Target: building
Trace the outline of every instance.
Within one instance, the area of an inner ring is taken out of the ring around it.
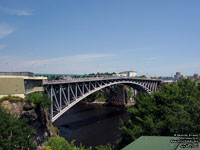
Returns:
[[[72,77],[70,76],[62,76],[61,79],[64,80],[72,80]]]
[[[194,79],[198,79],[199,77],[199,76],[196,72],[193,76]]]
[[[34,73],[30,72],[0,72],[0,76],[26,76],[33,77],[34,75]]]
[[[125,72],[121,72],[117,74],[117,76],[122,77],[135,77],[136,75],[136,71],[123,71]]]
[[[189,140],[181,140],[181,138],[182,137],[174,136],[176,137],[170,136],[142,136],[137,139],[122,149],[123,150],[181,150],[185,149],[190,150],[196,149],[195,150],[199,149],[199,143],[195,143],[195,141],[189,142],[188,142]],[[183,141],[181,142],[179,142],[179,140]],[[186,147],[187,146],[189,147]]]
[[[24,98],[26,95],[37,92],[43,92],[44,90],[42,85],[44,80],[47,80],[47,77],[35,77],[33,73],[29,72],[0,72],[0,98],[8,95],[17,96]]]
[[[178,79],[176,80],[183,79],[183,75],[181,75],[181,72],[176,72],[176,75],[175,73],[174,78]]]

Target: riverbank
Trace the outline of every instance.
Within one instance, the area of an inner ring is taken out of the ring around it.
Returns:
[[[135,100],[134,102],[130,102],[124,105],[116,103],[102,102],[95,101],[93,102],[83,102],[85,101],[79,103],[90,105],[99,105],[108,106],[112,106],[123,107],[128,108],[135,105],[136,104]]]

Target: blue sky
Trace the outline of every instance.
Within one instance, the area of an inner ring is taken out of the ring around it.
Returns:
[[[169,76],[174,75],[177,70],[186,75],[191,75],[194,73],[200,73],[200,0],[169,0],[167,1],[157,0],[62,0],[2,0],[0,2],[0,71],[31,71],[37,73],[69,73],[78,74],[98,72],[117,72],[129,70],[133,70],[137,71],[139,75],[163,76],[167,75]]]

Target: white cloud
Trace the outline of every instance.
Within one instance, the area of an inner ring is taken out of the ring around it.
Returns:
[[[113,56],[113,54],[78,54],[80,55],[67,56],[54,58],[35,60],[24,61],[23,64],[24,66],[39,65],[58,64],[71,64],[75,63],[86,62],[94,60],[98,58],[102,58],[106,57]]]
[[[0,70],[5,70],[10,71],[8,70],[19,71],[25,71],[42,72],[67,73],[78,73],[88,71],[92,71],[98,69],[99,61],[104,60],[104,58],[113,56],[115,55],[109,54],[78,54],[80,55],[66,56],[53,58],[45,59],[26,60],[22,58],[19,58],[15,56],[6,56],[0,57]]]
[[[87,61],[98,58],[102,58],[110,56],[113,56],[113,54],[83,54],[79,55],[76,55],[72,57],[73,61],[75,58],[75,60],[80,62],[81,61]]]
[[[16,15],[19,16],[28,16],[32,15],[32,12],[31,11],[23,10],[10,10],[10,14]]]
[[[6,25],[0,24],[0,38],[2,38],[12,33],[13,31],[14,30]]]
[[[173,74],[177,71],[181,71],[184,74],[191,74],[196,72],[199,73],[200,67],[200,61],[192,62],[187,62],[183,64],[176,64],[172,65],[160,62],[156,62],[161,64],[157,65],[157,64],[152,65],[148,65],[142,62],[138,62],[133,60],[130,62],[126,62],[119,60],[112,59],[119,56],[112,54],[106,54],[100,53],[102,54],[80,54],[76,55],[59,57],[43,59],[26,59],[25,57],[9,56],[0,56],[0,70],[5,71],[31,71],[37,73],[61,73],[76,74],[80,74],[98,72],[114,72],[112,71],[118,72],[126,70],[136,70],[138,73],[138,75],[153,75],[151,76],[160,75],[168,75]],[[147,59],[153,60],[153,58],[149,58]]]
[[[33,15],[33,11],[31,10],[16,9],[12,9],[0,6],[0,10],[4,12],[12,15],[23,16],[28,16]]]
[[[0,49],[2,49],[8,46],[4,44],[0,44]]]

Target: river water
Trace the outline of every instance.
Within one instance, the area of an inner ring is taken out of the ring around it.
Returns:
[[[106,143],[114,144],[119,137],[117,136],[121,133],[119,129],[118,130],[119,125],[119,121],[120,119],[125,120],[123,121],[128,120],[128,116],[126,111],[124,108],[115,106],[90,105],[82,104],[83,103],[80,104],[75,106],[70,109],[58,119],[54,122],[54,124],[58,129],[59,127],[59,134],[63,137],[70,142],[71,141],[75,139],[77,141],[76,144],[80,144],[82,141],[82,144],[88,147],[89,146],[105,145]]]

